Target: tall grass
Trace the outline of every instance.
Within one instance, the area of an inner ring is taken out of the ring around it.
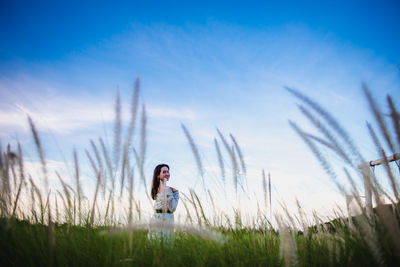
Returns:
[[[0,265],[21,266],[32,265],[93,266],[138,266],[151,265],[162,266],[172,264],[180,266],[270,265],[277,266],[361,266],[392,265],[400,263],[399,182],[388,162],[384,162],[385,174],[391,189],[388,193],[375,176],[363,175],[357,166],[365,161],[349,134],[332,115],[317,103],[297,90],[286,88],[290,93],[300,101],[299,109],[321,135],[305,132],[302,127],[290,120],[290,124],[309,147],[343,195],[353,195],[363,212],[348,222],[341,211],[337,211],[337,218],[329,223],[323,221],[317,213],[313,220],[305,215],[300,201],[296,200],[297,212],[289,211],[285,204],[281,203],[281,214],[271,214],[271,181],[263,169],[260,181],[262,204],[258,203],[258,214],[246,221],[246,211],[240,208],[241,201],[240,192],[248,196],[247,179],[248,174],[243,152],[234,136],[230,133],[228,139],[218,128],[213,140],[219,168],[218,176],[207,175],[201,156],[200,150],[186,126],[182,124],[182,129],[192,151],[202,184],[203,193],[192,189],[181,192],[181,205],[185,211],[184,224],[176,223],[171,229],[175,231],[173,244],[161,239],[148,239],[148,229],[158,225],[150,225],[142,220],[146,207],[134,194],[133,187],[140,183],[143,187],[150,204],[149,189],[144,169],[146,157],[147,139],[146,129],[147,119],[145,105],[139,102],[140,84],[138,78],[135,83],[130,110],[131,117],[125,133],[121,118],[121,104],[119,91],[116,96],[115,111],[114,140],[111,149],[100,136],[97,142],[90,140],[90,149],[85,150],[95,185],[93,198],[86,198],[81,183],[82,162],[74,149],[73,155],[75,184],[70,186],[60,174],[56,173],[61,189],[55,190],[49,186],[44,150],[33,120],[29,118],[29,123],[40,162],[42,177],[36,177],[26,171],[21,147],[18,143],[16,154],[9,145],[4,153],[0,146]],[[370,124],[367,127],[379,156],[383,157],[400,151],[400,125],[399,114],[391,97],[387,97],[391,127],[367,87],[363,84],[363,90],[378,125],[379,136]],[[226,191],[228,174],[231,174],[237,203],[232,203],[233,217],[219,205],[216,200],[227,196],[218,193]],[[364,181],[365,176],[369,183],[376,205],[374,214],[367,211],[360,200],[358,184]],[[219,179],[216,183],[222,185],[219,192],[207,188],[205,180],[211,177]],[[331,162],[329,152],[340,157],[342,173],[337,172],[338,167]],[[140,119],[139,144],[132,143],[138,115]],[[389,209],[381,200],[382,193],[390,197],[392,205]],[[350,189],[341,183],[341,176],[349,181]],[[383,142],[389,149],[389,153],[384,149]]]
[[[385,191],[383,185],[367,167],[360,170],[359,166],[366,161],[354,144],[351,137],[329,113],[308,97],[293,89],[287,88],[289,92],[299,99],[306,106],[298,105],[301,111],[324,137],[318,137],[306,132],[290,120],[291,125],[312,151],[343,195],[353,195],[363,212],[355,218],[356,226],[349,227],[352,235],[359,236],[372,253],[376,265],[389,265],[400,260],[400,234],[398,182],[386,159],[389,154],[399,153],[400,139],[392,137],[400,135],[398,113],[390,96],[386,97],[390,112],[390,121],[394,127],[390,128],[387,121],[367,86],[363,83],[362,88],[367,101],[383,140],[389,149],[388,153],[371,125],[367,122],[367,128],[372,140],[376,147],[377,155],[384,159],[384,167],[386,171],[386,177],[390,185],[392,193]],[[371,190],[376,205],[374,213],[363,206],[359,200],[359,195],[355,180],[346,168],[351,168],[365,186],[366,190]],[[342,158],[342,167],[351,187],[350,193],[337,179],[339,176],[325,154],[317,146],[322,146]],[[380,195],[388,196],[392,204],[389,208],[381,200]]]

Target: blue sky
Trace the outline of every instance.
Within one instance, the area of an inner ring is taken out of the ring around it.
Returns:
[[[322,210],[344,202],[307,148],[288,125],[288,118],[310,128],[296,107],[297,100],[282,88],[291,85],[316,100],[329,110],[356,137],[356,142],[368,158],[376,156],[364,126],[366,120],[372,120],[361,91],[361,82],[366,82],[379,102],[384,103],[384,97],[389,94],[398,99],[399,91],[400,38],[398,33],[400,4],[395,1],[337,1],[327,4],[319,1],[266,3],[259,1],[200,2],[129,1],[111,5],[105,2],[66,3],[17,1],[3,1],[0,6],[0,137],[3,144],[17,140],[24,144],[28,156],[34,160],[35,156],[26,121],[26,114],[30,114],[38,126],[48,158],[56,163],[63,160],[72,161],[72,148],[76,147],[84,159],[83,149],[89,147],[89,139],[107,135],[111,145],[114,99],[118,88],[121,94],[123,111],[127,113],[134,80],[139,76],[141,81],[141,102],[145,103],[149,114],[146,170],[149,180],[153,168],[159,161],[171,164],[172,177],[171,184],[184,189],[193,186],[198,178],[193,157],[179,124],[184,123],[193,134],[209,171],[206,177],[211,187],[217,187],[219,177],[211,171],[218,165],[212,142],[218,127],[227,136],[232,132],[241,146],[248,165],[250,190],[259,193],[262,168],[272,173],[274,188],[274,196],[289,202],[296,196],[308,207]],[[93,182],[89,177],[87,183],[88,191]]]
[[[41,1],[34,3],[27,1],[2,1],[1,6],[2,42],[2,59],[21,57],[26,59],[47,60],[56,60],[70,53],[110,38],[114,35],[131,29],[131,23],[138,23],[147,25],[158,24],[164,24],[182,27],[189,25],[206,25],[212,21],[245,27],[249,30],[256,30],[288,24],[303,24],[309,26],[312,30],[333,34],[347,42],[363,47],[379,51],[385,51],[386,56],[398,60],[397,48],[400,41],[395,29],[399,22],[398,14],[400,6],[396,1],[336,1],[329,3],[322,3],[318,1],[273,1],[205,1],[199,2],[175,1],[171,2],[159,1],[119,1],[119,4],[109,4],[105,1],[96,1],[96,5],[88,0],[78,4],[65,1],[58,3],[51,1]],[[23,45],[29,42],[29,46]]]

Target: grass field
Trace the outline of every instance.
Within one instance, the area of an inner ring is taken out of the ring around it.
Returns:
[[[132,117],[127,137],[121,138],[120,103],[116,101],[115,139],[113,153],[109,152],[100,138],[98,145],[91,141],[91,151],[86,153],[96,176],[97,183],[93,199],[85,199],[80,183],[78,159],[75,155],[75,185],[69,185],[59,176],[63,190],[54,194],[48,184],[46,164],[38,134],[31,120],[30,124],[42,165],[43,189],[36,185],[31,175],[25,171],[21,147],[1,151],[0,240],[0,266],[232,266],[394,266],[400,263],[400,233],[398,181],[388,162],[384,162],[392,192],[386,192],[374,176],[368,177],[373,198],[376,204],[375,212],[364,207],[359,200],[359,190],[354,181],[363,175],[357,168],[362,158],[349,136],[331,116],[315,102],[295,90],[287,89],[305,105],[299,108],[324,137],[318,137],[305,132],[295,123],[290,124],[310,148],[332,179],[343,174],[353,187],[346,189],[340,184],[336,184],[343,194],[352,194],[359,204],[363,214],[353,218],[352,222],[339,218],[331,223],[330,227],[317,221],[314,226],[305,224],[299,207],[299,214],[292,214],[286,210],[286,214],[276,215],[276,226],[273,227],[262,212],[252,221],[257,222],[250,226],[242,224],[241,212],[237,212],[230,223],[217,223],[205,213],[198,195],[193,191],[182,200],[188,221],[187,225],[176,224],[172,238],[149,238],[147,224],[138,222],[133,216],[140,216],[140,208],[132,196],[133,176],[130,164],[136,161],[138,174],[143,174],[146,142],[146,116],[144,107],[141,113],[140,145],[138,151],[134,150],[133,160],[128,152],[138,111],[138,100],[139,88],[137,83],[133,96],[132,107]],[[400,119],[392,99],[388,96],[388,102],[391,126],[389,126],[366,87],[364,91],[379,126],[383,141],[379,141],[378,134],[368,125],[369,131],[376,145],[378,153],[382,157],[400,150]],[[229,153],[232,165],[231,173],[236,182],[236,188],[244,184],[245,165],[238,145],[232,135],[233,145],[229,145],[227,140],[220,134],[220,141]],[[324,146],[343,159],[344,172],[338,175],[329,162],[329,156],[321,152],[318,146]],[[128,204],[125,223],[117,221],[115,203],[123,191]],[[186,128],[182,126],[194,154],[200,173],[204,170],[195,144]],[[381,195],[387,196],[393,204],[388,208],[381,201]],[[353,173],[347,170],[353,170],[359,177],[352,177]],[[104,203],[100,203],[100,195],[104,196]],[[266,182],[264,178],[264,192],[266,196]],[[388,154],[383,147],[390,148]],[[117,172],[120,180],[116,182]]]
[[[347,230],[339,228],[336,234],[320,232],[321,233],[294,234],[295,244],[290,245],[297,250],[282,252],[280,245],[282,241],[276,232],[267,230],[245,229],[215,229],[222,233],[223,240],[219,241],[212,240],[189,233],[179,232],[175,234],[173,244],[159,240],[149,240],[146,231],[142,230],[108,233],[109,227],[98,227],[94,228],[65,225],[54,225],[54,235],[55,243],[49,253],[48,230],[47,225],[33,224],[26,221],[9,220],[3,219],[1,223],[1,260],[2,266],[45,266],[50,263],[56,266],[167,266],[173,264],[177,266],[280,266],[285,264],[282,253],[288,253],[286,260],[288,265],[309,266],[376,266],[376,262],[368,247],[360,237],[354,236]],[[385,259],[395,262],[392,255],[385,255]],[[290,250],[289,246],[285,246],[285,250]]]

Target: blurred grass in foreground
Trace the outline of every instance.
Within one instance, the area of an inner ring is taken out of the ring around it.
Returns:
[[[179,232],[175,234],[173,246],[160,240],[148,240],[147,231],[136,231],[107,234],[108,227],[98,227],[94,228],[66,225],[55,225],[54,231],[55,241],[53,265],[58,266],[201,266],[280,266],[285,264],[281,257],[279,234],[273,231],[252,229],[219,229],[225,238],[225,242],[217,242],[188,233]],[[326,232],[314,233],[310,231],[307,235],[295,234],[297,253],[296,265],[303,266],[376,266],[373,257],[360,237],[354,237],[348,229],[337,229],[340,234],[331,234]],[[0,266],[48,266],[48,245],[47,226],[9,219],[2,219],[0,225]]]

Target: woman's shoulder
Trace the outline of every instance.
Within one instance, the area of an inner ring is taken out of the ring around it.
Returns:
[[[172,187],[168,186],[168,189],[172,192],[177,192],[178,190]]]
[[[178,190],[172,187],[168,186],[166,186],[166,192],[167,194],[173,192],[171,193],[178,191]],[[156,194],[158,195],[162,195],[163,193],[163,191],[160,191]]]
[[[167,186],[165,192],[167,197],[175,195],[179,193],[180,192],[176,189],[172,187]],[[156,199],[161,199],[163,195],[163,192],[161,191],[157,193],[157,195]],[[174,190],[176,191],[173,191]]]

